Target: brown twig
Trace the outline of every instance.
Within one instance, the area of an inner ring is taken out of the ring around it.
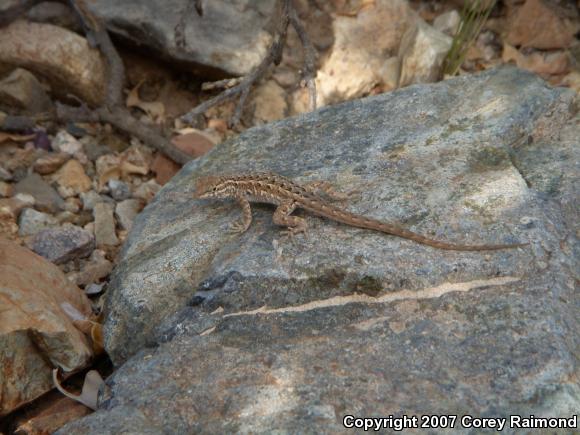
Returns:
[[[78,17],[85,30],[87,38],[90,41],[99,49],[105,58],[108,70],[107,87],[105,105],[109,107],[118,106],[122,104],[122,91],[125,78],[125,72],[123,63],[109,36],[105,26],[100,19],[95,16],[87,7],[84,0],[70,0],[70,5]]]
[[[122,106],[118,106],[111,108],[103,106],[96,109],[92,110],[85,106],[77,107],[57,103],[57,118],[62,121],[83,122],[101,122],[108,123],[119,130],[136,137],[156,150],[161,152],[177,163],[186,164],[192,157],[173,146],[167,147],[168,140],[153,128],[142,123],[134,118],[127,109]]]
[[[202,103],[180,118],[187,123],[192,123],[194,119],[201,115],[207,110],[212,107],[234,98],[239,95],[246,97],[253,83],[260,79],[266,72],[271,63],[280,62],[282,50],[286,39],[287,30],[289,19],[288,13],[291,6],[290,0],[281,0],[281,8],[279,20],[273,41],[266,56],[258,66],[250,73],[237,85],[224,91],[215,97]],[[235,125],[239,120],[241,110],[238,103],[234,115],[230,121],[230,125]]]
[[[305,52],[305,59],[304,78],[310,91],[310,105],[313,110],[316,106],[316,90],[314,81],[316,58],[315,50],[308,37],[303,26],[298,17],[291,0],[280,0],[278,24],[274,33],[273,41],[265,57],[260,64],[237,85],[225,90],[220,94],[202,103],[180,118],[185,122],[191,124],[199,116],[212,107],[240,96],[234,113],[229,123],[231,127],[239,122],[245,101],[253,85],[265,76],[271,64],[277,65],[281,62],[283,49],[286,39],[288,26],[290,22],[297,32]]]
[[[95,109],[90,109],[84,102],[78,107],[57,103],[54,117],[63,122],[104,122],[109,123],[118,129],[138,138],[146,144],[166,155],[177,163],[184,164],[192,158],[177,148],[166,138],[152,128],[136,120],[123,104],[123,95],[122,91],[125,78],[124,65],[108,34],[105,26],[87,7],[84,0],[68,0],[69,5],[77,15],[85,30],[89,42],[100,50],[106,60],[108,77],[105,101],[103,105]],[[23,0],[15,6],[7,9],[0,14],[0,26],[8,24],[37,4],[45,0]],[[30,125],[22,119],[6,118],[13,124]],[[196,8],[201,4],[195,0]],[[6,126],[6,120],[1,127]]]
[[[239,84],[243,79],[238,77],[239,78],[230,78],[216,81],[212,82],[206,82],[202,83],[201,87],[202,91],[211,91],[217,89],[227,89],[235,86]]]
[[[313,111],[317,108],[317,99],[315,79],[316,75],[316,51],[306,32],[304,27],[297,14],[296,10],[293,7],[290,11],[290,22],[296,31],[304,50],[304,67],[302,73],[302,80],[305,82],[309,92],[310,100],[310,110]]]

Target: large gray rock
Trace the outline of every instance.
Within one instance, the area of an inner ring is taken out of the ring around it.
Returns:
[[[575,93],[562,88],[551,88],[536,76],[514,68],[505,68],[431,85],[412,86],[393,93],[347,103],[250,130],[231,141],[216,146],[208,155],[187,165],[136,219],[108,291],[105,348],[118,367],[96,413],[65,427],[60,433],[159,433],[169,426],[174,433],[291,432],[334,433],[341,430],[344,415],[371,416],[441,414],[448,415],[505,416],[514,414],[569,417],[580,408],[578,377],[579,322],[574,273],[578,268],[578,117],[573,115]],[[442,240],[467,243],[506,243],[530,241],[528,248],[487,252],[442,251],[403,239],[309,217],[309,236],[286,241],[271,220],[272,207],[254,207],[254,223],[244,235],[229,235],[225,228],[241,214],[233,203],[190,200],[195,179],[202,174],[268,169],[302,181],[326,179],[351,195],[345,206],[352,211],[405,225],[412,230]],[[454,428],[463,433],[471,432],[457,423]]]
[[[247,73],[263,59],[271,42],[272,38],[268,30],[272,20],[276,0],[219,0],[203,1],[204,16],[199,17],[193,8],[186,20],[186,24],[183,34],[184,45],[178,44],[179,37],[175,30],[190,0],[129,0],[120,2],[116,0],[96,0],[87,4],[96,14],[105,20],[108,29],[117,36],[132,44],[155,52],[168,60],[189,64],[188,69],[193,68],[204,74],[212,73],[220,75],[242,75]]]

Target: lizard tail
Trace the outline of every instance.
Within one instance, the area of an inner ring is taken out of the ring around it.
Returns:
[[[426,245],[436,248],[445,250],[468,251],[480,251],[510,249],[521,247],[528,245],[530,243],[506,244],[500,244],[468,245],[449,243],[431,239],[396,225],[390,224],[374,219],[351,213],[326,204],[322,208],[314,207],[309,207],[305,203],[305,208],[314,213],[341,223],[356,227],[378,231],[388,234],[404,238]]]

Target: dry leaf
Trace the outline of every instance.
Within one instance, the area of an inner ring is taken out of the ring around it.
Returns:
[[[121,179],[126,180],[130,174],[146,175],[149,171],[149,163],[144,156],[137,156],[135,152],[131,153],[129,151],[133,148],[131,148],[120,155],[107,155],[99,157],[97,161],[97,169],[99,185],[99,191],[110,179]]]
[[[154,122],[158,124],[165,122],[165,105],[161,102],[148,102],[142,101],[139,97],[139,87],[143,84],[144,80],[140,81],[129,93],[126,100],[126,107],[136,107],[144,111],[148,115],[149,115]]]
[[[92,322],[92,326],[90,332],[91,339],[93,344],[93,349],[96,355],[100,354],[104,352],[104,346],[103,327],[100,323]]]
[[[76,328],[91,338],[92,347],[95,355],[101,354],[104,350],[104,342],[102,328],[101,324],[92,320],[85,316],[79,311],[67,302],[63,302],[61,307],[69,317]]]
[[[62,394],[71,399],[81,403],[93,410],[97,410],[97,404],[99,389],[104,385],[104,381],[97,371],[91,369],[86,375],[80,396],[76,396],[68,392],[59,384],[57,376],[58,374],[58,369],[54,369],[52,372],[53,380],[55,386]]]
[[[35,138],[36,134],[28,135],[21,135],[13,134],[2,132],[0,132],[0,143],[2,143],[8,141],[21,142],[25,142],[31,140]]]

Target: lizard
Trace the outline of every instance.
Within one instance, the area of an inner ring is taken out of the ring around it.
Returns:
[[[197,181],[194,197],[198,199],[234,199],[242,209],[242,219],[231,226],[234,232],[244,233],[252,223],[252,215],[250,202],[267,203],[278,206],[273,215],[273,222],[278,225],[287,227],[290,236],[307,231],[307,224],[304,218],[290,215],[299,207],[315,215],[355,227],[377,231],[407,239],[439,249],[463,251],[479,251],[509,249],[528,245],[528,243],[506,244],[463,245],[434,240],[396,225],[353,213],[333,205],[316,192],[320,190],[333,199],[343,199],[325,182],[317,182],[301,185],[285,177],[270,172],[252,172],[233,175],[211,176],[200,177]]]

